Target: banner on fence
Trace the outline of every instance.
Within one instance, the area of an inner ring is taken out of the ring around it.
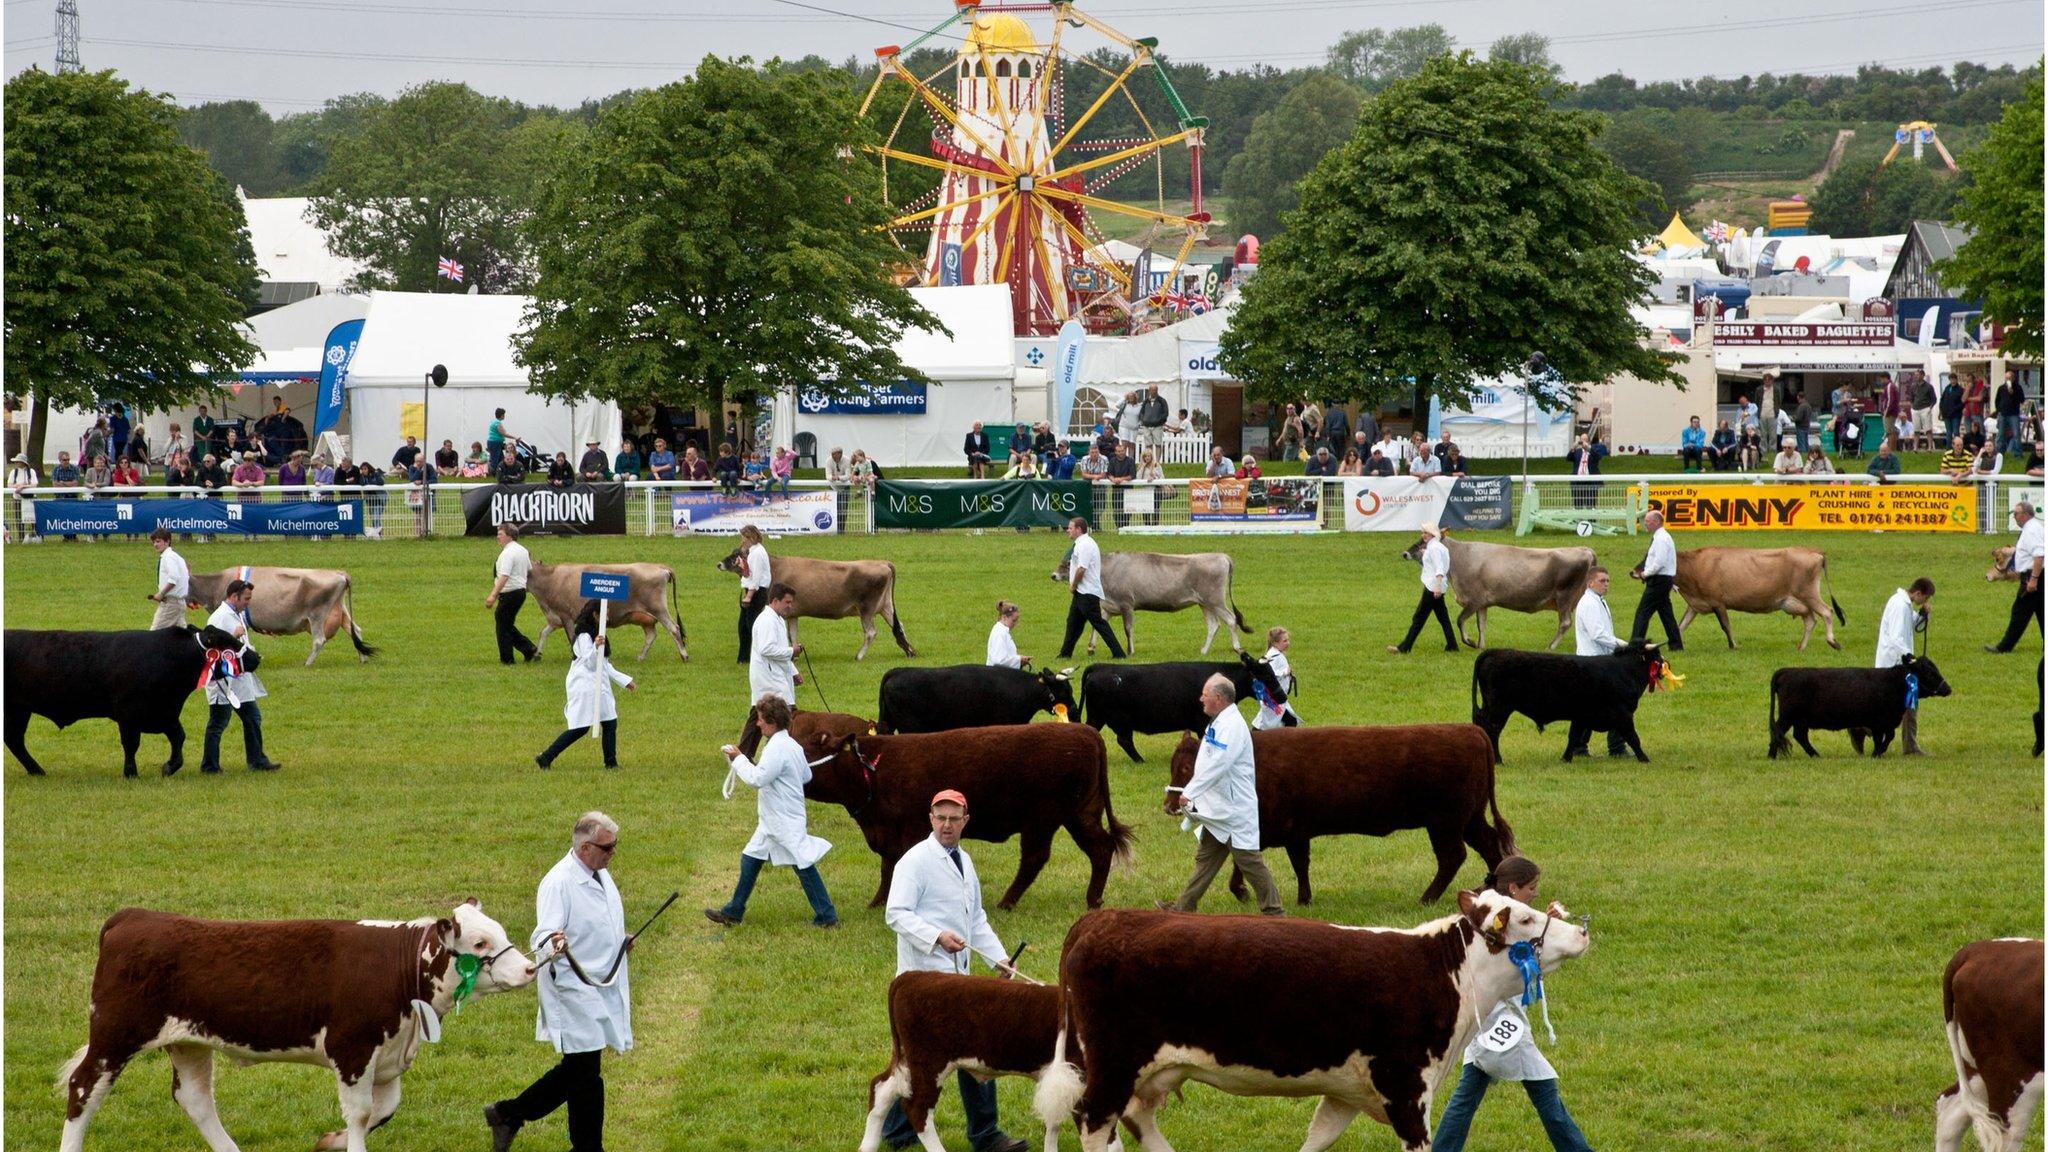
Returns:
[[[1089,482],[1033,480],[961,482],[881,481],[877,485],[874,501],[874,519],[876,528],[1061,527],[1077,515],[1095,523]]]
[[[322,502],[241,503],[210,499],[92,500],[73,501],[42,498],[35,501],[36,532],[45,535],[149,534],[160,526],[172,532],[197,534],[305,536],[320,535],[362,535],[362,501]]]
[[[928,411],[928,397],[926,384],[903,381],[876,384],[862,380],[855,391],[836,396],[816,387],[800,390],[797,401],[799,408],[805,414],[832,415],[922,415]]]
[[[1441,527],[1448,529],[1502,529],[1508,527],[1511,519],[1509,478],[1505,476],[1479,477],[1455,477],[1441,521]]]
[[[478,537],[494,536],[499,523],[514,523],[523,534],[582,535],[625,535],[625,485],[621,482],[593,484],[577,484],[563,489],[531,484],[475,486],[461,492],[466,536]]]
[[[1210,525],[1233,524],[1250,529],[1269,528],[1296,529],[1319,522],[1321,481],[1316,479],[1240,479],[1226,478],[1189,480],[1190,523]]]
[[[671,497],[671,523],[678,533],[729,535],[738,533],[743,526],[751,524],[768,535],[829,534],[839,531],[837,494],[833,490],[797,491],[786,499],[772,500],[744,492],[728,496],[715,491],[676,492]]]
[[[2044,493],[2042,488],[2009,487],[2001,485],[2006,494],[2007,515],[2005,531],[2017,533],[2022,529],[2013,516],[2012,511],[2020,502],[2026,502],[2034,509],[2037,516],[2042,513]]]
[[[1447,477],[1416,478],[1410,477],[1355,477],[1344,479],[1345,527],[1346,531],[1418,531],[1425,526],[1435,526],[1444,522],[1455,480]]]
[[[1649,484],[1649,507],[1663,512],[1668,526],[1674,529],[1809,530],[1976,531],[1976,489],[1974,485],[1809,483],[1805,484],[1654,484]]]

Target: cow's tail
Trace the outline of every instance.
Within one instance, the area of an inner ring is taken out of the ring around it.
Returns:
[[[1519,855],[1512,827],[1499,811],[1497,800],[1497,774],[1494,767],[1494,760],[1489,746],[1487,762],[1488,805],[1494,830],[1503,855]]]
[[[56,1087],[61,1091],[65,1090],[79,1068],[83,1065],[90,1047],[89,1044],[80,1046],[60,1068],[57,1074]]]
[[[1072,1120],[1085,1088],[1080,1068],[1068,1059],[1070,1049],[1079,1054],[1070,998],[1063,987],[1060,996],[1060,1024],[1051,1061],[1040,1078],[1033,1097],[1033,1110],[1047,1128],[1057,1128]]]
[[[1098,740],[1098,755],[1097,778],[1103,801],[1104,815],[1112,840],[1114,860],[1127,875],[1135,873],[1134,830],[1131,826],[1120,823],[1114,816],[1112,802],[1106,742]]]
[[[1253,631],[1240,611],[1234,603],[1234,560],[1227,560],[1226,589],[1227,599],[1235,620],[1235,626],[1240,632],[1248,634]]]
[[[1847,623],[1845,615],[1832,590],[1832,580],[1826,556],[1823,552],[1821,561],[1823,580],[1825,584],[1829,602],[1834,614],[1836,623],[1846,627]]]
[[[885,591],[888,601],[888,617],[893,639],[906,654],[914,656],[916,652],[908,640],[902,625],[900,610],[894,600],[894,588],[896,576],[896,569],[892,562],[889,567],[889,579]]]
[[[1476,661],[1470,687],[1471,697],[1471,719],[1474,724],[1483,724],[1483,714],[1480,695],[1480,678],[1478,674],[1478,664]]]
[[[1770,740],[1768,752],[1774,756],[1780,752],[1789,750],[1789,744],[1780,733],[1777,723],[1779,700],[1779,681],[1782,670],[1773,673],[1769,685],[1769,702],[1768,709]]]
[[[350,639],[355,650],[364,658],[377,654],[378,649],[366,643],[356,622],[353,611],[353,581],[344,575],[344,594],[348,616]]]
[[[667,590],[671,608],[671,618],[676,625],[679,642],[686,647],[687,641],[687,629],[680,611],[679,600],[678,579],[672,567],[667,572]]]

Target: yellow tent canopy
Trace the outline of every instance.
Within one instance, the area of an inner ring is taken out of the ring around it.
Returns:
[[[1670,222],[1664,230],[1659,234],[1650,250],[1654,251],[1659,248],[1672,251],[1680,251],[1703,248],[1707,243],[1685,225],[1678,213],[1674,213]]]

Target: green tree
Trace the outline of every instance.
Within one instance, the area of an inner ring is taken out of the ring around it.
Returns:
[[[1229,199],[1232,229],[1270,239],[1279,232],[1282,215],[1292,210],[1299,201],[1298,183],[1317,166],[1325,154],[1347,141],[1354,131],[1363,97],[1355,87],[1331,74],[1318,73],[1305,80],[1284,98],[1278,107],[1259,116],[1242,150],[1229,162],[1222,185]]]
[[[57,74],[31,70],[17,74],[5,86],[5,375],[9,391],[35,393],[27,453],[41,461],[49,404],[75,408],[118,397],[150,410],[187,402],[252,362],[257,350],[237,329],[257,278],[240,208],[229,189],[177,135],[178,109],[165,98],[131,89],[111,72]]]
[[[1599,146],[1621,169],[1647,182],[1651,186],[1636,203],[1639,221],[1655,230],[1662,228],[1673,211],[1683,210],[1693,179],[1693,168],[1684,144],[1668,131],[1659,129],[1657,121],[1671,121],[1671,114],[1658,110],[1623,113],[1613,118],[1612,126],[1599,138]]]
[[[1488,59],[1532,67],[1555,81],[1562,75],[1562,67],[1553,61],[1550,51],[1550,38],[1539,33],[1530,32],[1503,36],[1495,40],[1488,50]]]
[[[1651,275],[1628,254],[1641,232],[1634,208],[1646,186],[1617,168],[1595,145],[1605,118],[1546,106],[1543,75],[1522,66],[1461,56],[1433,59],[1415,79],[1394,83],[1366,106],[1353,140],[1328,156],[1301,186],[1301,204],[1263,257],[1222,340],[1222,363],[1262,399],[1304,396],[1376,402],[1434,394],[1450,402],[1466,401],[1488,377],[1517,376],[1531,352],[1545,352],[1558,374],[1536,390],[1551,402],[1564,403],[1574,382],[1599,381],[1625,371],[1650,380],[1672,380],[1668,356],[1645,347],[1629,306],[1647,293]]]
[[[880,227],[889,219],[873,164],[855,153],[874,137],[858,123],[855,95],[818,75],[707,57],[692,76],[603,111],[589,137],[544,182],[531,230],[538,271],[536,296],[517,356],[532,370],[533,390],[561,398],[600,397],[628,406],[654,401],[723,412],[727,397],[762,396],[793,385],[848,391],[864,380],[924,379],[894,354],[892,344],[906,327],[943,330],[885,271],[899,253]]]
[[[1395,81],[1417,75],[1431,59],[1456,51],[1456,39],[1441,25],[1427,24],[1388,31],[1378,28],[1347,33],[1329,49],[1327,68],[1334,74],[1358,86],[1367,93],[1376,93]]]
[[[186,143],[205,152],[210,165],[234,186],[240,186],[251,198],[278,194],[286,179],[280,167],[274,141],[274,123],[261,106],[251,100],[202,104],[184,111],[178,121],[179,137]]]
[[[2043,351],[2043,248],[2044,204],[2042,179],[2044,102],[2042,76],[2036,69],[2022,99],[2011,104],[1983,142],[1959,161],[1972,183],[1961,194],[1954,221],[1972,230],[1972,237],[1938,271],[1947,286],[1959,296],[1982,300],[1987,318],[2006,327],[2005,346],[2012,353],[2039,359]]]
[[[1815,191],[1811,199],[1813,214],[1810,226],[1815,232],[1841,236],[1865,236],[1903,233],[1914,219],[1946,220],[1955,204],[1958,180],[1907,157],[1880,167],[1880,157],[1868,156],[1843,162]]]
[[[300,196],[316,184],[328,161],[335,141],[349,134],[359,132],[370,118],[389,103],[385,97],[370,92],[331,98],[320,110],[290,115],[276,122],[273,134],[274,145],[286,192]]]
[[[466,85],[436,82],[410,88],[389,104],[365,111],[359,130],[335,138],[308,215],[328,232],[330,248],[367,266],[358,286],[414,291],[461,291],[474,284],[486,292],[520,291],[531,279],[521,242],[519,178],[513,171],[513,136],[524,111],[509,101],[480,95]],[[460,286],[437,276],[437,260],[445,255],[465,265],[466,279]]]

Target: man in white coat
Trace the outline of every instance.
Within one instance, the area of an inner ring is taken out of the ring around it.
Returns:
[[[210,652],[202,680],[209,707],[200,772],[212,775],[220,771],[219,746],[231,717],[239,715],[242,724],[247,766],[254,771],[272,771],[282,766],[268,757],[263,748],[262,717],[257,700],[268,693],[254,671],[255,653],[249,642],[250,631],[247,610],[253,595],[253,583],[240,579],[229,581],[223,601],[212,613],[199,639]],[[167,766],[166,775],[177,770]]]
[[[1412,617],[1408,632],[1399,644],[1388,646],[1388,653],[1405,654],[1411,650],[1428,620],[1433,616],[1440,625],[1445,641],[1445,651],[1456,655],[1460,650],[1447,611],[1448,580],[1450,567],[1450,552],[1442,542],[1440,528],[1426,524],[1421,530],[1426,542],[1420,558],[1420,579],[1422,591]]]
[[[716,924],[732,926],[742,923],[750,895],[762,869],[770,864],[793,867],[813,912],[813,926],[826,929],[838,927],[838,916],[815,864],[832,848],[830,842],[808,833],[804,788],[813,774],[801,746],[787,731],[792,717],[789,705],[778,696],[764,695],[755,702],[754,719],[764,737],[758,766],[731,744],[721,747],[732,767],[725,791],[729,799],[734,778],[757,789],[757,827],[741,854],[739,877],[731,900],[721,908],[705,908],[704,915]]]
[[[1069,521],[1067,532],[1073,542],[1068,563],[1071,597],[1065,637],[1059,656],[1063,660],[1071,656],[1084,628],[1092,627],[1104,640],[1113,658],[1124,659],[1125,653],[1114,631],[1103,616],[1100,602],[1104,592],[1101,573],[1102,555],[1099,546],[1089,533],[1087,521],[1080,516]]]
[[[992,627],[986,646],[986,665],[1021,669],[1027,669],[1030,663],[1030,657],[1020,654],[1015,643],[1013,630],[1020,616],[1019,606],[1006,600],[1000,600],[998,606],[998,619]]]
[[[546,770],[567,748],[595,728],[600,729],[604,768],[617,769],[617,743],[618,712],[612,685],[617,684],[632,692],[637,686],[631,677],[612,666],[608,658],[609,638],[598,636],[600,601],[592,600],[586,602],[572,626],[572,661],[565,678],[565,730],[534,760],[539,767]]]
[[[1894,667],[1914,653],[1914,635],[1927,627],[1926,607],[1935,593],[1935,587],[1930,578],[1919,577],[1906,588],[1897,589],[1883,610],[1876,646],[1874,666],[1878,668]],[[1902,755],[1920,755],[1924,752],[1917,743],[1917,709],[1904,709],[1901,727]]]
[[[1219,674],[1210,678],[1202,688],[1201,708],[1212,719],[1202,738],[1190,780],[1179,793],[1174,806],[1199,826],[1195,870],[1177,900],[1161,903],[1160,908],[1192,913],[1226,860],[1235,863],[1253,889],[1263,915],[1283,915],[1279,892],[1260,852],[1259,816],[1254,757],[1250,729],[1235,706],[1236,692],[1231,680]]]
[[[1006,977],[1012,974],[1004,946],[985,915],[978,877],[971,860],[958,846],[968,819],[967,797],[949,788],[934,795],[928,812],[933,835],[910,848],[896,863],[886,905],[885,922],[897,936],[897,972],[931,971],[967,974],[973,954]],[[1026,1152],[1027,1143],[1004,1134],[999,1127],[994,1083],[977,1081],[962,1069],[956,1078],[967,1116],[969,1138],[974,1152]],[[898,1102],[886,1115],[883,1137],[891,1148],[905,1148],[917,1140]]]
[[[1579,656],[1606,656],[1621,648],[1624,643],[1614,632],[1611,611],[1607,596],[1611,583],[1611,575],[1605,567],[1597,564],[1591,569],[1587,586],[1574,610],[1575,653]],[[1632,754],[1618,733],[1608,732],[1608,754],[1618,756]],[[1589,754],[1589,749],[1582,747],[1574,750],[1574,754]]]
[[[794,659],[803,652],[803,646],[790,644],[787,620],[796,614],[795,591],[786,584],[777,584],[770,590],[767,607],[754,621],[749,658],[750,699],[760,700],[764,695],[773,695],[794,708],[796,703],[796,687],[803,682]]]
[[[602,812],[589,811],[573,825],[571,851],[541,880],[536,899],[536,926],[529,944],[538,956],[544,947],[556,958],[544,967],[537,982],[539,1005],[535,1040],[552,1044],[562,1059],[516,1097],[484,1106],[494,1152],[508,1150],[519,1128],[566,1105],[571,1152],[603,1152],[604,1091],[600,1057],[606,1047],[622,1053],[632,1049],[628,965],[620,950],[629,950],[621,896],[608,870],[618,848],[618,824]],[[586,983],[559,953],[566,947],[586,972],[599,979],[618,956],[618,970],[608,987]]]
[[[189,594],[190,571],[187,563],[171,546],[171,534],[167,528],[159,527],[152,531],[150,538],[152,547],[158,555],[157,591],[148,597],[157,604],[150,628],[154,630],[183,626]]]

